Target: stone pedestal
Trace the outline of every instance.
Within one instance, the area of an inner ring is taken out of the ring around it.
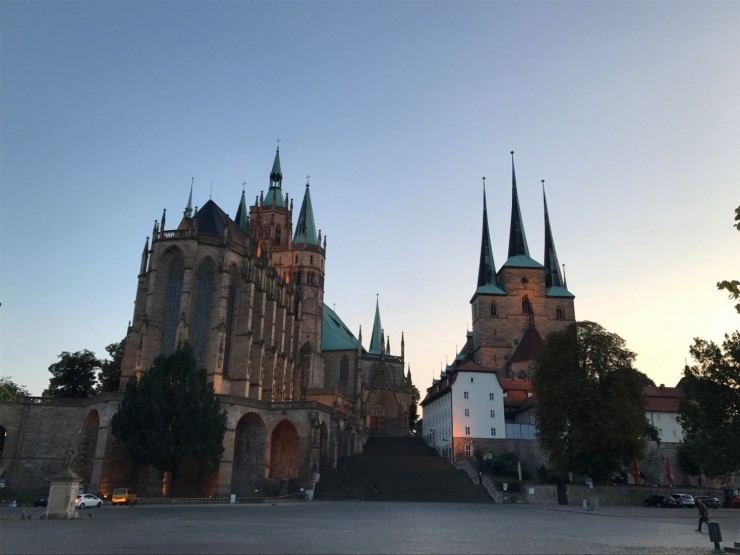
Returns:
[[[47,519],[70,519],[75,518],[75,501],[81,480],[82,479],[69,469],[66,469],[51,478],[51,482],[46,515]]]

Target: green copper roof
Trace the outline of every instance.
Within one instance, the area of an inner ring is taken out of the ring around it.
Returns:
[[[512,201],[509,246],[508,254],[509,258],[518,255],[524,255],[529,256],[527,242],[520,209],[516,181],[513,156],[514,152],[511,150],[512,162]]]
[[[359,343],[348,328],[332,309],[325,305],[323,306],[322,329],[322,343],[321,347],[323,351],[334,350],[352,350],[357,349]]]
[[[243,189],[240,201],[237,211],[236,216],[234,221],[242,230],[247,231],[247,221],[248,215],[246,202],[245,197],[245,193]]]
[[[546,288],[562,287],[564,284],[562,277],[554,243],[552,236],[546,198],[543,180],[543,196],[544,206],[545,228],[545,247],[544,260],[546,283]]]
[[[518,255],[510,256],[504,264],[503,266],[508,267],[533,268],[543,268],[542,264],[538,263],[527,255],[520,254]]]
[[[382,348],[383,347],[381,338],[382,332],[381,322],[380,318],[379,309],[379,303],[376,299],[376,307],[374,323],[371,338],[370,347],[368,351],[371,354],[381,354]]]
[[[276,152],[272,170],[270,174],[270,185],[267,193],[264,199],[264,205],[270,206],[271,205],[284,208],[285,204],[281,188],[282,184],[282,175],[278,148]]]
[[[479,286],[476,290],[476,294],[493,295],[506,295],[506,292],[501,288],[496,285],[485,285]]]
[[[193,183],[194,179],[195,178],[191,179],[191,185],[190,192],[188,200],[186,207],[184,211],[184,216],[188,218],[192,216],[192,197]]]
[[[317,234],[314,219],[310,194],[309,184],[307,182],[306,188],[293,239],[293,243],[302,243],[314,245],[318,244]]]
[[[546,290],[546,296],[551,297],[560,297],[575,298],[575,296],[571,293],[564,287],[558,286],[554,287],[548,287]]]
[[[499,287],[497,282],[495,265],[492,250],[488,221],[485,187],[485,182],[484,180],[483,203],[483,218],[481,247],[478,278],[477,285],[477,292],[482,292],[482,289],[495,290],[500,291],[500,293],[496,292],[492,294],[506,294]]]

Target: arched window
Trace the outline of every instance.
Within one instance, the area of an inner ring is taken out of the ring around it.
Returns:
[[[192,312],[191,341],[196,359],[200,365],[205,366],[208,343],[208,336],[210,328],[210,316],[215,276],[215,265],[212,259],[206,258],[200,265],[196,273],[194,290],[195,296]]]
[[[347,355],[343,355],[340,362],[340,367],[339,378],[340,382],[347,382],[349,375],[349,360]]]
[[[495,317],[496,315],[497,317],[497,306],[495,302],[492,302],[490,306],[490,315]]]
[[[175,344],[180,315],[180,304],[181,300],[184,271],[184,263],[181,257],[178,256],[170,262],[167,274],[167,282],[165,296],[164,317],[161,348],[161,353],[166,355],[172,353],[176,346]]]
[[[522,299],[522,312],[525,314],[530,314],[532,313],[531,306],[529,298],[525,295]]]
[[[274,241],[275,245],[280,245],[281,239],[281,229],[279,225],[278,224],[275,228],[275,236]]]
[[[562,306],[560,304],[556,309],[556,317],[559,321],[560,320],[564,319],[564,311]]]

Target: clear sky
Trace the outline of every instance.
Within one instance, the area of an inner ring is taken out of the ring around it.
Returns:
[[[105,346],[123,338],[132,315],[141,252],[155,222],[167,208],[167,228],[176,226],[194,177],[194,205],[212,199],[233,216],[245,181],[249,203],[266,188],[278,137],[286,192],[299,201],[309,173],[316,225],[327,237],[325,299],[356,335],[361,325],[367,348],[377,297],[392,353],[399,354],[402,330],[414,382],[422,392],[462,345],[471,320],[469,301],[476,287],[481,232],[482,176],[486,177],[491,236],[497,270],[506,261],[511,197],[510,150],[514,150],[521,206],[531,257],[543,263],[544,242],[541,179],[545,179],[554,240],[580,320],[591,320],[620,335],[637,355],[636,366],[659,384],[676,385],[694,336],[719,341],[740,323],[731,301],[715,285],[721,279],[740,279],[740,235],[731,225],[740,200],[740,1],[625,1],[267,2],[224,1],[52,2],[3,0],[0,11],[0,372],[38,395],[48,385],[49,367],[62,351],[91,350],[104,358]]]

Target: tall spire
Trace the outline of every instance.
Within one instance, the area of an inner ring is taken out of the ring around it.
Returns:
[[[319,245],[313,213],[310,192],[310,187],[308,181],[309,176],[307,176],[307,180],[305,192],[298,219],[293,239],[293,244],[304,244]]]
[[[381,354],[383,346],[382,343],[382,330],[379,309],[379,301],[376,296],[376,309],[374,322],[369,350],[369,354]]]
[[[243,231],[247,231],[248,223],[248,215],[246,202],[245,195],[245,190],[244,190],[246,183],[243,183],[243,188],[241,197],[237,211],[236,216],[234,221]]]
[[[490,285],[498,286],[495,265],[492,250],[488,221],[485,182],[485,177],[483,177],[483,216],[482,233],[480,257],[479,270],[477,286],[480,287]]]
[[[184,216],[188,218],[192,217],[192,195],[194,178],[191,178],[191,183],[190,192],[188,200],[186,207],[184,211]]]
[[[519,255],[524,255],[529,257],[529,253],[522,219],[519,204],[515,173],[514,161],[513,156],[515,151],[511,151],[512,161],[512,203],[508,258]]]
[[[546,282],[546,288],[557,287],[564,287],[564,281],[560,271],[560,268],[552,235],[547,204],[544,183],[542,179],[542,187],[544,207],[545,229],[545,245],[544,262]]]
[[[273,205],[284,208],[285,204],[281,188],[282,184],[282,176],[279,152],[279,146],[277,147],[275,157],[270,177],[269,189],[264,199],[264,205]]]

